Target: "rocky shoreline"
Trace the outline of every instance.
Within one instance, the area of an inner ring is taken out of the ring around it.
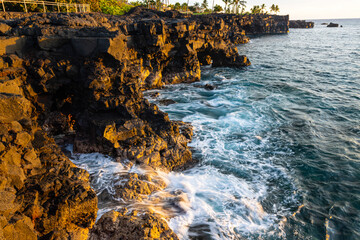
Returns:
[[[70,153],[60,147],[72,143],[74,152],[81,153],[100,152],[111,156],[117,161],[130,168],[134,164],[152,169],[146,174],[129,173],[124,176],[124,182],[110,198],[120,198],[125,201],[135,201],[167,186],[156,175],[155,170],[169,171],[180,170],[196,163],[187,144],[192,139],[192,127],[188,123],[173,121],[155,105],[148,102],[143,95],[143,91],[171,84],[200,81],[201,66],[208,65],[215,67],[243,67],[251,64],[246,56],[239,55],[236,45],[248,42],[248,35],[287,33],[289,29],[289,17],[272,15],[245,15],[213,14],[198,16],[183,15],[175,11],[160,12],[139,8],[135,8],[125,16],[112,16],[101,14],[32,14],[0,13],[0,137],[0,170],[1,174],[0,189],[0,239],[88,239],[160,239],[178,239],[161,215],[151,212],[139,214],[124,208],[120,211],[105,213],[96,224],[98,197],[89,184],[89,173],[77,167],[69,160]]]

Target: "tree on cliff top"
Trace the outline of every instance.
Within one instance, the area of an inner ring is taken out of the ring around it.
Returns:
[[[187,11],[188,6],[187,3],[183,3],[181,6],[182,11]]]
[[[232,0],[230,4],[232,7],[232,8],[231,12],[237,14],[239,14],[239,9],[241,9],[241,12],[242,14],[243,10],[246,6],[246,1],[244,0]]]
[[[55,0],[55,2],[69,3],[88,4],[89,4],[92,12],[102,12],[106,14],[117,15],[121,15],[125,13],[130,10],[133,6],[125,3],[125,1],[113,0]]]
[[[207,0],[203,0],[203,3],[201,4],[202,8],[206,11],[208,7],[208,3]]]
[[[228,10],[227,7],[230,2],[230,0],[222,0],[225,4],[225,8],[224,9],[227,14]]]
[[[259,5],[254,5],[250,10],[251,14],[259,14],[261,11],[261,9]]]
[[[196,12],[199,12],[200,8],[200,3],[198,2],[197,1],[194,5],[194,6],[196,10]]]
[[[180,10],[181,6],[182,5],[178,2],[176,2],[174,6],[174,10]]]
[[[279,6],[274,4],[272,4],[270,8],[270,11],[275,13],[275,14],[280,11],[279,8]]]
[[[37,3],[27,3],[25,8],[24,4],[3,2],[5,3],[4,4],[6,11],[25,12],[23,11],[36,12],[44,12],[44,10],[43,6],[41,2]],[[70,3],[85,4],[89,4],[92,12],[101,12],[100,6],[98,0],[49,0],[53,2],[64,3]],[[46,6],[46,11],[58,11],[58,10],[57,6]],[[66,9],[62,9],[62,7],[59,9],[62,11],[66,11]],[[75,9],[70,9],[71,11],[75,11]]]
[[[263,3],[260,8],[261,8],[261,11],[259,11],[263,14],[267,14],[266,7],[265,3],[264,5]]]
[[[121,15],[129,11],[133,6],[126,4],[120,1],[114,0],[98,0],[101,12],[108,14],[115,15]]]
[[[219,12],[223,11],[223,9],[220,5],[216,4],[214,7],[214,12],[218,13]]]

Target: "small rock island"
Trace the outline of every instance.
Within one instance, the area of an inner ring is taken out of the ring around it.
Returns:
[[[289,24],[289,28],[314,28],[314,22],[310,22],[303,20],[290,20]]]

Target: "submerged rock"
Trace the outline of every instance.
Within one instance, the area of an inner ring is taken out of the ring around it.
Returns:
[[[173,100],[171,99],[161,99],[160,101],[159,99],[159,104],[162,105],[168,106],[169,105],[177,103]]]
[[[216,87],[215,86],[210,84],[207,84],[203,87],[207,90],[214,90]]]

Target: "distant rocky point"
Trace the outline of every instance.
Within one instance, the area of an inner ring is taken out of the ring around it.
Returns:
[[[327,26],[328,27],[339,27],[339,24],[330,22]],[[341,25],[341,27],[342,27],[342,26]]]
[[[308,22],[304,20],[290,20],[289,23],[289,28],[313,28],[314,26],[314,22]]]

